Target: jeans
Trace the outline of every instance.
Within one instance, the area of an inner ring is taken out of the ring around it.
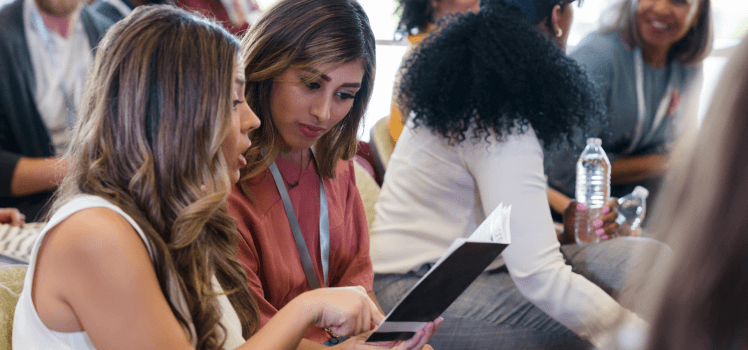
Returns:
[[[444,322],[428,343],[438,350],[455,349],[588,349],[593,346],[535,306],[519,292],[505,266],[482,273],[470,286],[442,315]],[[565,245],[560,248],[567,263],[575,273],[582,275],[615,297],[624,289],[627,275],[635,269],[646,268],[637,265],[635,256],[645,249],[667,249],[662,243],[649,239],[620,238],[600,243],[584,245]],[[428,270],[432,264],[426,264],[418,270],[403,274],[376,274],[373,289],[382,308],[387,314],[396,304]]]

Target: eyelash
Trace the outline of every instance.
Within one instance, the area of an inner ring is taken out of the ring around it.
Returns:
[[[232,110],[236,111],[235,110],[237,109],[237,105],[241,104],[243,102],[239,100],[235,100],[233,101],[232,102]]]
[[[352,94],[344,92],[340,92],[336,94],[341,100],[346,100],[350,99],[355,98],[355,94]],[[312,83],[307,83],[305,84],[308,89],[313,91],[317,90],[321,88],[321,85],[317,82],[310,82]]]

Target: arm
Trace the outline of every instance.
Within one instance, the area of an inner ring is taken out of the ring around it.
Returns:
[[[551,207],[555,212],[559,213],[563,213],[566,208],[568,207],[571,202],[570,198],[558,191],[548,186],[548,200]]]
[[[97,349],[128,349],[139,348],[162,349],[192,349],[189,340],[174,316],[161,290],[147,250],[137,233],[122,216],[108,209],[96,208],[81,211],[72,215],[48,233],[39,252],[33,285],[32,297],[40,318],[48,328],[58,331],[76,331],[85,330]]]
[[[599,287],[580,275],[573,273],[570,266],[566,265],[559,249],[559,243],[554,231],[549,210],[542,164],[542,151],[532,130],[523,135],[511,135],[503,142],[490,144],[487,151],[485,144],[479,144],[466,152],[465,159],[478,187],[484,212],[488,213],[501,203],[512,206],[510,224],[511,243],[503,253],[507,267],[519,291],[539,308],[569,328],[581,337],[587,339],[595,346],[602,346],[610,339],[621,314],[628,319],[636,316],[624,309]]]
[[[622,184],[635,182],[655,177],[663,176],[665,172],[670,166],[669,155],[651,154],[652,155],[632,156],[620,158],[611,164],[611,184]]]
[[[15,197],[21,197],[51,190],[57,187],[67,173],[68,167],[68,163],[66,159],[60,158],[34,158],[22,157],[18,161],[13,172],[10,188],[10,194]]]
[[[31,293],[39,316],[49,329],[63,332],[86,331],[92,342],[99,349],[192,349],[189,339],[175,318],[161,290],[147,250],[137,233],[122,216],[108,209],[95,208],[81,211],[73,215],[47,234],[39,254]],[[310,325],[329,327],[339,334],[359,334],[370,329],[372,323],[380,323],[383,317],[362,287],[322,289],[304,293],[286,306],[246,343],[239,349],[294,349]]]

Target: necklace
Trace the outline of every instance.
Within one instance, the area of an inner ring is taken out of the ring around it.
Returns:
[[[293,183],[291,183],[287,181],[284,179],[284,180],[287,184],[290,190],[298,186],[300,181],[301,173],[302,175],[303,165],[303,151],[300,155],[300,165],[299,163],[300,169],[299,174],[297,180]]]

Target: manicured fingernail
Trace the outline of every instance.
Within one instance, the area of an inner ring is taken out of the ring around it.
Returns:
[[[603,213],[603,215],[608,213],[609,211],[610,213],[610,207],[604,207],[601,212],[602,215]]]
[[[600,237],[602,240],[608,240],[609,238],[609,236],[608,235],[604,235]]]
[[[603,225],[603,221],[601,220],[596,220],[593,224],[594,228],[598,229],[602,227]]]
[[[595,232],[597,236],[602,237],[605,233],[604,229],[597,229]]]
[[[578,203],[577,206],[577,210],[582,211],[583,211],[587,209],[585,205],[581,203]]]

